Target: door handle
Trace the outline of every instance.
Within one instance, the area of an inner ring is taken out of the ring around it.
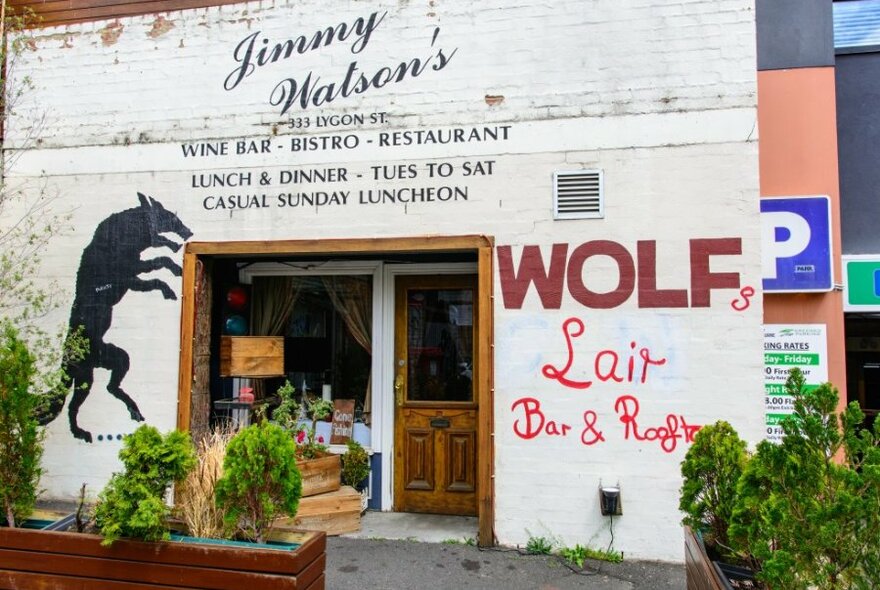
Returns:
[[[404,378],[402,374],[398,374],[395,379],[394,383],[394,387],[396,402],[397,406],[402,406],[404,396],[403,392],[404,386]]]

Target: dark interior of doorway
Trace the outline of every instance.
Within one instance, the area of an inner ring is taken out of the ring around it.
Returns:
[[[228,257],[224,256],[202,257],[206,268],[210,268],[210,347],[209,364],[210,416],[208,423],[212,426],[228,418],[228,410],[216,409],[214,401],[231,399],[234,395],[234,380],[220,376],[220,338],[224,334],[226,295],[230,288],[240,285],[240,272],[253,263],[272,262],[303,270],[317,269],[329,262],[380,261],[388,264],[477,263],[477,257],[475,252],[433,253],[421,254],[396,253],[392,255],[300,256],[295,257],[269,256]],[[364,375],[368,375],[371,359],[353,343],[345,330],[340,328],[341,321],[331,308],[316,302],[315,313],[328,328],[318,337],[285,339],[285,371],[292,380],[295,387],[300,387],[300,380],[308,381],[309,386],[318,389],[325,383],[331,384],[333,391],[363,391]],[[284,383],[285,378],[265,379],[264,387],[266,392],[273,392]],[[349,370],[343,371],[333,370],[338,362],[347,362]]]
[[[880,411],[880,315],[868,314],[847,314],[845,320],[846,364],[848,402],[857,401],[866,416],[865,426],[871,427]]]

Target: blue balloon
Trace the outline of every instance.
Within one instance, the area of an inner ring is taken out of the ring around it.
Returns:
[[[244,317],[237,315],[231,315],[227,317],[225,324],[225,333],[234,336],[242,336],[247,334],[248,328],[247,322]]]

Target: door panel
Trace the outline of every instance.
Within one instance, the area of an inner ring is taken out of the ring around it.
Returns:
[[[398,277],[395,292],[395,456],[394,509],[399,511],[476,515],[476,430],[478,411],[474,389],[475,377],[473,373],[476,288],[476,277],[472,275]]]
[[[407,428],[405,432],[405,453],[406,461],[404,467],[404,485],[406,490],[434,490],[434,448],[433,431],[424,429]]]

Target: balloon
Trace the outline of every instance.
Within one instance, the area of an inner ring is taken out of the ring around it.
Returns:
[[[237,315],[231,315],[226,318],[225,325],[225,333],[234,336],[242,336],[247,334],[248,328],[247,322],[244,317]]]
[[[241,310],[246,306],[248,299],[247,291],[242,286],[233,286],[227,292],[226,299],[228,307],[233,310]]]

